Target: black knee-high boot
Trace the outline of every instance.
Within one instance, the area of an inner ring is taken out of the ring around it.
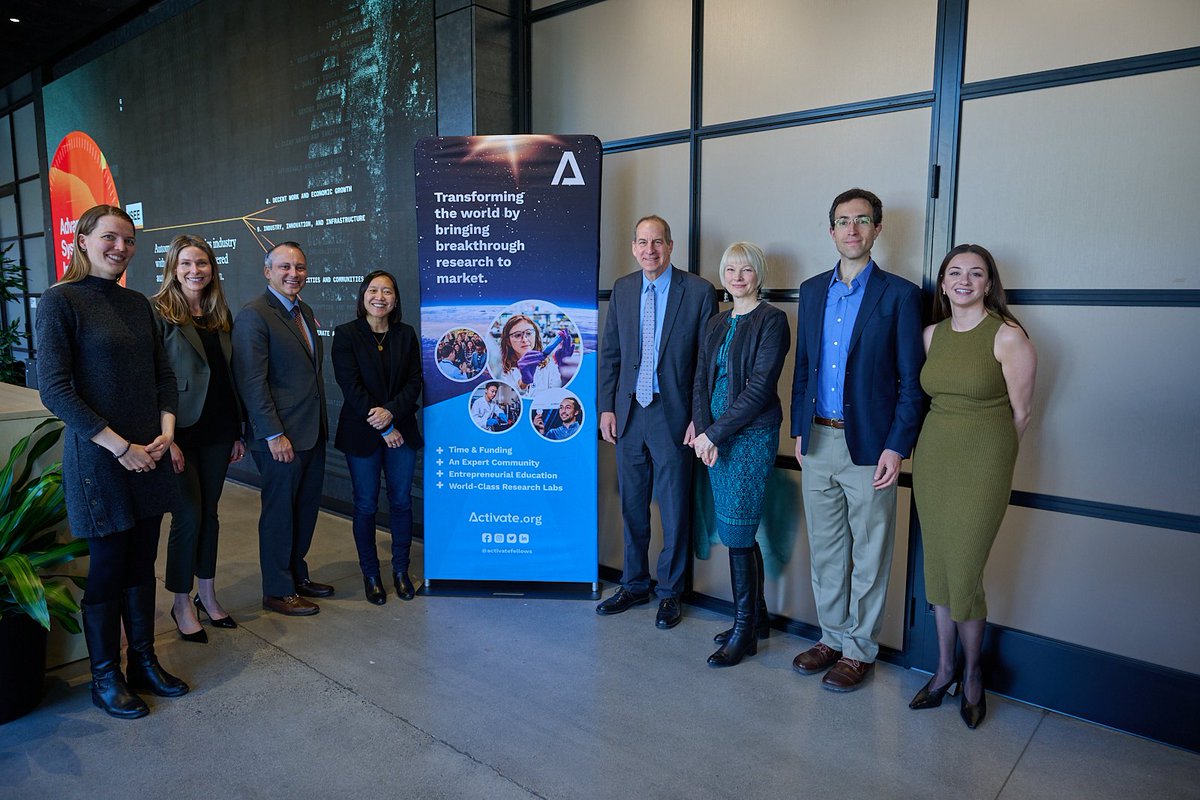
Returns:
[[[745,655],[756,655],[758,638],[756,625],[758,573],[758,567],[752,548],[730,548],[729,554],[731,581],[734,606],[734,626],[728,641],[709,657],[708,664],[715,667],[723,667],[737,665]]]
[[[120,603],[115,601],[107,603],[87,604],[82,605],[83,619],[83,628],[88,649],[92,676],[91,691],[93,704],[111,716],[124,719],[140,718],[148,714],[149,710],[144,701],[130,690],[120,669]]]
[[[753,549],[758,571],[757,576],[757,589],[756,630],[758,640],[764,640],[768,638],[771,630],[769,613],[765,601],[765,589],[764,585],[765,573],[763,558],[759,543],[755,541]],[[712,640],[719,645],[727,642],[734,629],[730,628],[715,634]]]
[[[165,671],[160,664],[154,652],[154,631],[155,585],[151,583],[125,589],[122,612],[128,644],[128,664],[127,669],[129,685],[139,690],[146,691],[161,697],[180,697],[190,690],[185,682]]]

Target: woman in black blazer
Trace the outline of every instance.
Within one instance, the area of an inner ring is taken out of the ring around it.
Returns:
[[[206,613],[215,628],[237,628],[236,623],[215,598],[215,575],[219,529],[218,506],[229,464],[243,459],[241,404],[234,386],[231,369],[231,314],[224,297],[216,259],[210,245],[201,237],[182,235],[175,237],[166,254],[161,287],[152,302],[164,349],[177,381],[179,401],[175,439],[170,448],[171,463],[177,477],[183,501],[178,512],[173,514],[168,541],[165,586],[175,595],[171,615],[184,641],[207,643],[207,635],[199,621],[198,613]],[[194,576],[198,581],[198,594],[190,597]]]
[[[758,299],[767,269],[763,251],[751,242],[736,242],[725,251],[721,261],[721,282],[733,301],[733,308],[709,318],[700,342],[693,394],[694,437],[690,442],[698,458],[708,465],[720,540],[728,547],[735,618],[734,627],[714,637],[722,646],[707,659],[712,667],[737,665],[744,656],[757,653],[757,639],[768,636],[769,620],[764,598],[762,553],[755,539],[761,515],[766,484],[777,453],[782,412],[777,386],[791,337],[785,313]]]
[[[353,531],[367,599],[376,606],[386,603],[376,546],[375,525],[381,472],[386,475],[392,537],[392,572],[397,595],[401,600],[411,600],[416,592],[408,574],[413,523],[411,489],[417,453],[423,442],[415,418],[422,386],[419,345],[414,328],[401,322],[401,310],[395,278],[387,271],[373,271],[360,284],[356,319],[335,328],[332,350],[333,370],[344,397],[334,446],[345,454],[351,478],[354,504]]]

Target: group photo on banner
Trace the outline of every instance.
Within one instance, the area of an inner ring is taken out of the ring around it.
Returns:
[[[425,579],[431,583],[440,580],[595,583],[597,579],[597,430],[596,395],[601,144],[594,136],[523,136],[430,137],[417,143],[415,158],[424,391]]]

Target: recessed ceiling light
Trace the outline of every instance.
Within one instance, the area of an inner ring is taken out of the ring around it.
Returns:
[[[11,17],[10,16],[9,21],[13,23],[18,23],[21,21],[17,18],[15,17]]]

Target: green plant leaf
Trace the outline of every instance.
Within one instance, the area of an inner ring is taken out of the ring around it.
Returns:
[[[12,484],[17,487],[23,487],[28,480],[35,461],[50,450],[60,440],[65,427],[58,418],[49,418],[38,425],[30,435],[31,440],[40,431],[47,426],[56,425],[56,427],[41,436],[32,446],[25,460],[23,469]]]
[[[45,628],[49,628],[49,615],[46,602],[45,590],[41,580],[33,568],[28,557],[21,553],[14,553],[0,560],[0,585],[5,585],[15,601],[24,612]]]
[[[65,584],[56,581],[45,584],[45,595],[48,612],[70,633],[77,634],[81,629],[75,616],[80,610],[79,604],[75,597]]]

